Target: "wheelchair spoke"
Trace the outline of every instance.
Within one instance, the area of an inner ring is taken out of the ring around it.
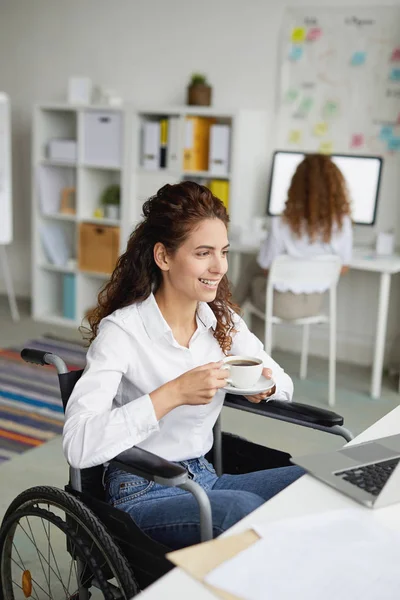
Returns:
[[[38,552],[36,545],[35,544],[35,548],[41,565],[45,579],[49,589],[49,594],[50,592],[50,579],[47,580],[46,578],[46,574],[44,566],[41,558]],[[26,518],[32,537],[34,538],[34,535],[31,526],[27,517]]]
[[[45,532],[47,536],[48,542],[48,552],[49,578],[50,581],[50,564],[51,560],[50,553],[51,552],[52,557],[58,572],[59,579],[63,586],[65,591],[67,591],[63,583],[61,573],[51,544],[50,531],[50,521],[48,521],[48,534]]]
[[[21,568],[19,564],[11,557],[10,557],[12,562],[13,562],[20,568]],[[13,580],[13,583],[18,587],[23,590],[23,588]],[[35,582],[38,587],[42,587],[41,586],[37,584],[37,583],[32,577],[32,581],[35,581]],[[44,590],[42,591],[44,591],[46,595],[50,595]],[[39,600],[38,598],[37,600]],[[24,570],[25,572],[25,569]]]
[[[35,543],[30,537],[19,521],[19,525],[33,545],[37,548],[37,551],[46,562],[48,562],[45,556],[43,554],[37,547]],[[56,572],[50,564],[51,563],[48,563],[49,567],[49,568],[60,582],[65,591],[67,591],[63,582],[59,575]]]

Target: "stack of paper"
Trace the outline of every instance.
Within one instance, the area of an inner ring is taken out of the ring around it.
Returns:
[[[220,565],[205,576],[204,581],[209,584],[245,600],[354,600],[358,598],[365,600],[395,600],[400,595],[400,535],[385,528],[378,521],[374,513],[355,510],[347,510],[281,521],[253,529],[263,537],[243,551]]]

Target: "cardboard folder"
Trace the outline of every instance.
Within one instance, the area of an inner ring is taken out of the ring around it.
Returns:
[[[261,538],[252,530],[247,530],[240,534],[219,538],[173,552],[167,554],[167,558],[174,564],[196,579],[200,582],[219,598],[226,600],[242,600],[239,597],[226,592],[220,589],[205,583],[204,579],[207,574],[225,561],[230,559],[240,552],[246,549]]]

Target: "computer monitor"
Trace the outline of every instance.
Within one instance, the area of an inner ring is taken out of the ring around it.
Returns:
[[[331,156],[333,162],[338,166],[346,181],[352,208],[352,219],[354,223],[362,225],[371,225],[375,223],[383,158],[374,156],[361,156],[336,154]],[[283,212],[292,178],[299,163],[303,160],[305,152],[276,151],[273,156],[269,192],[267,213],[271,216],[277,216]]]

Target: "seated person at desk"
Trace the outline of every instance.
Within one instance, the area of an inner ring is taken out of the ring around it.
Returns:
[[[328,155],[315,154],[306,156],[298,166],[293,176],[282,216],[272,218],[270,233],[260,249],[257,259],[253,257],[251,263],[242,267],[238,285],[233,293],[234,301],[241,305],[248,299],[261,311],[265,311],[266,287],[268,270],[275,258],[282,254],[300,258],[309,258],[327,254],[339,255],[343,263],[342,273],[347,272],[352,250],[352,229],[350,204],[347,197],[346,184],[341,172]],[[307,289],[307,285],[283,290],[274,289],[274,316],[287,320],[313,316],[321,310],[324,289]]]
[[[204,457],[212,446],[214,425],[222,409],[227,375],[220,361],[228,354],[242,354],[262,358],[266,377],[273,377],[276,385],[267,392],[247,398],[255,404],[269,396],[287,401],[292,399],[293,387],[291,379],[264,351],[262,343],[250,332],[231,301],[227,277],[228,215],[222,203],[206,188],[191,181],[163,187],[143,205],[144,219],[131,234],[125,253],[120,257],[110,280],[99,295],[98,305],[89,318],[91,334],[86,367],[68,402],[63,438],[63,447],[68,461],[73,467],[84,468],[103,464],[135,444],[168,460],[180,463],[205,490],[211,501],[215,537],[302,475],[302,469],[291,466],[244,474],[217,476],[213,467]],[[199,506],[193,496],[180,488],[164,487],[129,473],[105,465],[104,479],[108,501],[128,513],[147,534],[170,548],[179,548],[200,542]]]

